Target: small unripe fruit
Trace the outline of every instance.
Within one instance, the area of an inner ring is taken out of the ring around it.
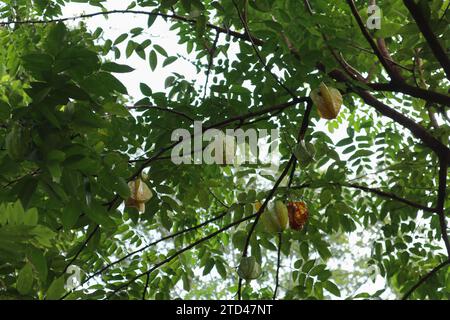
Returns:
[[[244,257],[242,258],[239,266],[237,272],[239,276],[243,279],[248,281],[251,280],[258,279],[261,274],[262,273],[261,268],[255,257],[249,256],[251,257]]]

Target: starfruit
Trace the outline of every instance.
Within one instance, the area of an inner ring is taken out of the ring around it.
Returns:
[[[249,257],[242,257],[242,258],[237,271],[239,277],[247,281],[257,279],[261,274],[262,273],[261,268],[255,257],[251,256]]]
[[[145,212],[145,203],[151,199],[153,195],[147,184],[140,179],[142,178],[137,178],[136,180],[128,182],[128,185],[130,189],[130,196],[126,202],[126,206],[137,208],[141,212]]]
[[[291,229],[296,230],[301,230],[304,226],[307,221],[309,213],[305,202],[301,201],[297,202],[289,202],[287,205],[289,220],[289,224]]]
[[[343,100],[339,90],[331,87],[328,87],[322,82],[319,87],[311,92],[310,96],[316,106],[317,106],[320,117],[324,119],[335,119],[339,113]]]
[[[288,210],[285,204],[281,200],[276,200],[274,205],[270,208],[268,208],[262,213],[261,218],[267,232],[272,233],[276,233],[284,231],[288,225]]]

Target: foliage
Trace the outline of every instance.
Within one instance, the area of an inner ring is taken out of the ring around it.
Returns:
[[[61,15],[68,0],[47,1],[17,0],[0,3],[0,232],[0,295],[2,299],[117,299],[224,298],[271,299],[277,286],[279,299],[378,298],[386,289],[396,297],[450,299],[449,248],[446,223],[450,202],[446,194],[449,158],[449,64],[444,48],[449,48],[447,9],[450,1],[379,1],[383,14],[381,30],[369,30],[357,23],[368,19],[367,1],[229,0],[126,0],[127,9],[107,11],[104,0],[79,0],[71,2],[90,3],[93,13],[78,17],[75,25]],[[240,167],[199,164],[175,165],[170,159],[172,130],[182,128],[192,131],[193,120],[202,121],[203,127],[275,129],[281,130],[280,150],[282,165],[275,175],[264,174],[264,168],[256,166]],[[117,74],[134,72],[134,67],[118,63],[118,59],[134,55],[148,61],[148,72],[154,76],[182,58],[191,57],[202,83],[174,71],[165,81],[165,91],[157,92],[150,83],[140,83],[141,97],[129,97],[130,87],[119,80]],[[258,221],[267,201],[305,201],[310,217],[302,231],[284,230],[279,246],[276,235],[267,233]],[[369,253],[348,276],[364,280],[381,275],[387,287],[379,292],[352,294],[358,289],[333,262],[349,254],[348,239],[363,234]],[[148,24],[131,26],[129,31],[114,39],[106,39],[103,29],[89,30],[83,21],[96,15],[148,16]],[[307,96],[323,82],[341,91],[344,101],[338,118],[325,122]],[[127,183],[145,172],[153,195],[143,213],[122,204],[131,195]],[[145,32],[166,19],[187,52],[173,52],[151,41]],[[241,256],[254,256],[263,271],[259,279],[243,283],[236,272]],[[296,162],[297,142],[315,146],[314,160]],[[67,291],[70,266],[80,267],[83,285]],[[263,203],[261,210],[253,210],[256,201]]]

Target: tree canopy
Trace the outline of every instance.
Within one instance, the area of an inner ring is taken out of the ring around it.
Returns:
[[[447,223],[450,205],[448,194],[450,77],[448,0],[333,1],[319,0],[132,0],[109,3],[104,0],[4,0],[0,4],[0,299],[355,299],[359,298],[450,299],[450,246]],[[205,129],[279,130],[279,168],[271,174],[263,164],[175,164],[171,152],[181,144],[171,134],[177,129],[186,129],[192,138],[196,121]],[[127,31],[112,39],[104,29],[86,27],[90,18],[120,16]],[[173,51],[170,44],[153,41],[160,24],[167,24],[183,50]],[[73,3],[85,3],[91,9],[77,16],[66,15],[65,7]],[[287,203],[291,226],[279,232],[277,222]],[[149,76],[130,84],[120,78],[141,71]],[[172,67],[183,60],[197,72],[191,75]],[[375,293],[362,285],[381,278],[382,286]],[[327,116],[319,107],[339,107],[337,96],[342,96],[342,107]],[[135,58],[146,61],[146,70],[137,70],[129,61]],[[148,19],[145,25],[134,23],[137,16]],[[267,228],[267,217],[272,219],[274,232]],[[154,86],[157,80],[164,84],[163,91]],[[293,212],[304,214],[299,222]],[[165,69],[171,72],[162,80]]]

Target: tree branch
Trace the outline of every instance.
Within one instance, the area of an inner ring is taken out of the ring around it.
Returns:
[[[374,108],[383,115],[390,118],[406,128],[417,138],[421,140],[424,144],[436,153],[439,157],[443,156],[447,159],[450,159],[450,149],[429,133],[419,124],[392,108],[381,102],[364,89],[352,85],[353,90],[362,98],[364,102]],[[344,73],[339,70],[335,69],[328,74],[337,81],[350,84],[350,80]]]
[[[445,244],[446,249],[448,258],[450,259],[450,244],[448,235],[447,231],[447,227],[445,211],[444,207],[446,198],[447,178],[448,165],[449,159],[441,157],[440,161],[439,176],[439,184],[437,201],[436,210],[439,216],[440,227],[441,231],[441,236]]]
[[[362,33],[371,47],[374,52],[391,78],[391,80],[401,82],[403,78],[397,69],[393,67],[393,65],[386,60],[385,55],[381,51],[366,28],[359,13],[353,0],[347,0],[347,3],[351,9],[352,13],[358,24]]]
[[[239,18],[240,19],[245,31],[245,33],[250,41],[254,51],[256,53],[257,57],[265,70],[271,75],[278,84],[280,86],[295,100],[297,98],[296,94],[292,91],[273,73],[272,72],[265,62],[260,53],[254,42],[252,37],[248,26],[247,23],[241,14],[239,8],[236,3],[235,0],[232,0],[233,4],[237,11]]]
[[[245,217],[230,224],[196,241],[176,252],[162,261],[156,264],[150,269],[142,273],[137,275],[125,283],[121,285],[115,289],[108,295],[108,298],[127,287],[134,282],[143,276],[150,274],[157,269],[163,265],[169,262],[175,258],[179,255],[191,249],[199,244],[208,240],[229,229],[241,223],[249,220],[257,216],[257,213],[256,213],[249,216]]]
[[[273,300],[276,300],[277,293],[279,285],[279,274],[281,262],[281,255],[282,237],[282,232],[279,232],[278,235],[278,241],[277,260],[277,265],[275,281],[275,285],[273,297]]]
[[[377,91],[381,91],[398,92],[402,93],[418,98],[422,99],[428,102],[436,103],[442,105],[450,107],[450,96],[433,91],[417,87],[412,86],[406,83],[369,83],[368,86],[372,89]]]
[[[402,300],[407,300],[412,293],[419,287],[424,283],[432,276],[436,273],[441,269],[447,265],[450,264],[450,259],[443,262],[431,270],[431,271],[421,278],[419,280],[403,297]]]
[[[424,210],[422,211],[436,213],[436,209],[428,207],[400,197],[392,193],[386,192],[376,188],[372,188],[352,183],[329,183],[326,185],[333,186],[338,186],[346,188],[351,188],[375,194],[382,197],[397,201],[408,205],[417,209]],[[295,190],[303,189],[308,188],[312,188],[310,183],[305,183],[298,186],[292,186],[291,188]],[[320,188],[323,186],[317,186],[313,188]]]
[[[450,60],[448,56],[434,33],[433,32],[424,14],[419,5],[412,0],[403,0],[403,1],[424,37],[432,51],[434,55],[444,70],[448,79],[450,80]]]
[[[256,217],[248,233],[244,247],[242,255],[243,257],[247,257],[248,249],[250,243],[251,237],[254,231],[262,213],[263,213],[268,203],[276,192],[281,182],[287,174],[291,166],[294,162],[296,157],[292,154],[285,168],[275,183],[273,187],[267,196],[264,202],[256,214]],[[298,136],[298,142],[300,142],[304,137],[309,124],[310,113],[312,108],[312,104],[310,100],[307,104]],[[239,301],[241,298],[242,278],[239,277],[237,296]]]
[[[165,107],[160,107],[152,105],[135,105],[133,106],[127,106],[128,111],[129,110],[140,109],[145,109],[149,110],[153,109],[171,113],[178,115],[185,118],[190,121],[194,123],[195,119],[184,113],[173,109],[163,108]]]
[[[101,274],[108,269],[113,266],[127,259],[132,256],[145,250],[162,242],[176,237],[183,234],[196,230],[222,218],[230,212],[225,210],[224,212],[217,216],[203,222],[197,225],[177,232],[161,238],[146,245],[138,249],[127,254],[121,258],[117,260],[110,263],[94,273],[87,278],[80,284],[75,288],[64,295],[59,299],[64,299],[71,293],[78,288],[82,286],[90,280],[95,277]]]
[[[125,14],[131,14],[153,16],[158,16],[167,19],[171,19],[189,23],[192,24],[196,24],[196,20],[185,17],[175,14],[166,14],[159,12],[153,12],[138,10],[109,10],[111,11],[97,12],[88,14],[84,14],[70,17],[66,17],[48,20],[32,20],[12,21],[0,22],[0,26],[4,26],[13,24],[17,24],[21,25],[26,24],[45,24],[61,22],[80,19],[89,18],[102,15]],[[220,33],[228,34],[233,37],[241,40],[250,41],[250,39],[247,35],[208,23],[206,26],[211,29],[215,30]],[[255,44],[260,45],[264,43],[262,40],[255,38],[250,38]]]

